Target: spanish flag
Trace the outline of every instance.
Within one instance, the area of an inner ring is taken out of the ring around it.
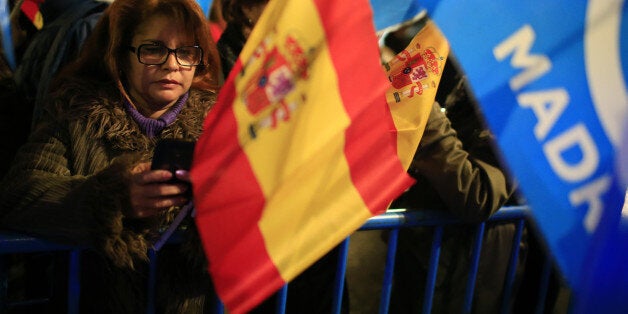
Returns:
[[[385,96],[392,86],[381,64],[370,6],[367,0],[271,0],[257,24],[218,97],[218,101],[205,120],[204,131],[197,144],[191,171],[196,210],[195,220],[201,237],[216,291],[231,314],[247,312],[302,272],[358,228],[370,217],[384,212],[390,203],[413,183],[397,153],[397,130]]]
[[[433,21],[426,19],[425,23],[412,39],[406,48],[384,64],[390,85],[386,93],[386,98],[395,124],[397,135],[397,152],[404,169],[408,169],[413,158],[424,130],[431,108],[436,96],[437,91],[450,48],[447,40]],[[412,23],[404,23],[405,27]]]
[[[43,16],[41,13],[40,8],[45,0],[24,0],[20,8],[21,10],[38,30],[42,29],[44,22]]]

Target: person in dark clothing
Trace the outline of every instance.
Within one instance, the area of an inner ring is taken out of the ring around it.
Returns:
[[[59,69],[69,61],[75,59],[78,54],[80,46],[91,30],[104,9],[108,6],[107,2],[95,0],[54,0],[41,3],[39,9],[44,23],[42,29],[37,29],[33,24],[19,8],[20,1],[13,4],[11,16],[11,26],[14,52],[17,64],[15,69],[10,69],[5,59],[0,60],[1,73],[0,78],[0,96],[3,112],[0,118],[3,134],[7,134],[1,145],[0,179],[7,172],[17,150],[26,140],[36,119],[39,115],[43,101],[46,97],[48,85]]]
[[[32,108],[32,121],[31,126],[35,125],[41,114],[42,108],[47,98],[50,84],[54,77],[62,67],[77,57],[85,39],[91,32],[102,13],[104,9],[108,7],[109,3],[97,0],[64,0],[62,1],[47,1],[41,4],[41,9],[45,22],[42,29],[33,34],[23,52],[15,72],[14,79],[18,89],[24,100],[24,104]]]
[[[254,26],[268,2],[268,0],[221,0],[222,17],[227,23],[225,30],[217,43],[223,74],[225,79],[227,78],[244,45]]]
[[[448,99],[445,108],[435,102],[425,130],[409,172],[418,182],[393,203],[393,208],[443,210],[451,213],[463,222],[474,223],[486,220],[501,207],[513,201],[514,186],[494,154],[491,134],[482,124],[477,113],[464,94],[464,86],[456,86],[452,93],[460,93]],[[424,284],[428,268],[432,237],[432,228],[408,228],[400,230],[399,245],[396,260],[394,289],[391,302],[391,313],[419,313],[423,303]],[[474,227],[460,224],[446,227],[444,232],[434,295],[432,313],[461,313],[463,301],[471,257]],[[486,225],[473,305],[473,313],[498,313],[515,229],[514,223]],[[525,259],[525,247],[521,247],[520,259]]]
[[[17,150],[26,140],[30,131],[32,107],[26,104],[23,95],[19,93],[11,72],[3,59],[0,65],[5,70],[0,78],[0,102],[2,105],[2,114],[0,114],[0,132],[4,135],[0,141],[0,178],[4,176],[8,170]]]
[[[391,208],[405,208],[409,210],[438,210],[447,211],[463,222],[476,223],[487,219],[500,208],[510,202],[516,202],[515,185],[497,156],[493,136],[483,122],[481,115],[468,92],[464,76],[450,56],[446,63],[437,95],[422,138],[408,172],[418,181],[392,204]],[[420,313],[423,305],[423,298],[433,234],[431,227],[404,228],[400,232],[390,309],[390,313]],[[446,227],[444,231],[432,305],[432,313],[463,313],[464,297],[471,257],[474,226],[458,224]],[[472,308],[473,313],[496,313],[500,311],[501,301],[515,228],[514,223],[486,225]],[[388,42],[395,53],[405,48],[404,41],[394,37]],[[523,240],[519,258],[525,260],[525,245]]]

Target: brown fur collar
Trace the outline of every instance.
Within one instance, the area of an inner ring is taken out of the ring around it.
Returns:
[[[156,139],[151,139],[142,134],[140,128],[126,112],[123,107],[121,96],[113,84],[106,85],[100,84],[87,84],[81,82],[76,84],[66,84],[63,90],[58,91],[63,97],[52,97],[58,99],[51,109],[57,111],[55,116],[61,116],[63,121],[71,121],[77,119],[82,119],[86,122],[87,130],[91,131],[90,137],[97,138],[105,138],[111,147],[120,151],[152,151]],[[214,92],[191,89],[187,103],[173,124],[164,129],[160,137],[167,138],[177,138],[191,140],[197,139],[201,134],[203,123],[207,113],[216,100],[216,96]]]

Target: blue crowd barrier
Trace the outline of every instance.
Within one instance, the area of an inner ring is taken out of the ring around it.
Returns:
[[[388,313],[399,230],[403,228],[422,226],[434,227],[434,234],[430,259],[430,266],[425,288],[423,313],[429,313],[431,309],[443,230],[446,225],[462,223],[447,213],[436,211],[415,211],[391,210],[384,214],[370,218],[358,231],[373,230],[389,230],[389,234],[380,299],[379,313]],[[7,291],[11,288],[7,284],[8,276],[4,257],[16,254],[24,254],[40,252],[67,252],[68,256],[67,301],[69,313],[79,313],[80,285],[80,256],[82,248],[62,245],[23,235],[5,232],[0,232],[0,313],[15,308],[23,307],[47,301],[47,298],[27,300],[9,300]],[[506,221],[515,223],[516,231],[512,243],[512,248],[505,285],[503,289],[502,313],[506,313],[511,299],[523,227],[530,214],[528,208],[524,206],[503,207],[486,222]],[[473,242],[473,251],[466,288],[464,313],[470,313],[472,306],[472,301],[483,238],[485,222],[476,223],[476,231]],[[350,236],[340,244],[340,257],[338,261],[334,289],[333,313],[340,313],[347,265]],[[548,257],[543,265],[535,313],[542,313],[552,264]],[[156,258],[158,252],[152,251],[149,254],[151,269],[148,282],[148,313],[155,313],[153,308]],[[286,284],[277,294],[278,302],[277,313],[285,313],[285,306],[290,284]],[[220,314],[224,313],[224,307],[220,303],[214,312]],[[176,242],[176,236],[171,240]]]

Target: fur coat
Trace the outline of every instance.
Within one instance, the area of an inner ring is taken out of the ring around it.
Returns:
[[[138,125],[124,110],[119,91],[111,84],[82,82],[69,83],[53,93],[50,104],[25,145],[21,147],[0,188],[0,227],[37,236],[51,241],[85,247],[81,257],[81,313],[145,313],[148,264],[147,251],[159,236],[157,231],[170,223],[180,208],[173,207],[161,216],[141,221],[125,219],[123,212],[130,207],[129,190],[129,171],[136,162],[150,160],[158,138],[197,139],[201,133],[204,119],[215,99],[215,94],[205,91],[191,90],[187,101],[176,120],[155,138],[149,138],[142,133]],[[184,226],[184,236],[181,244],[165,246],[159,253],[157,266],[156,306],[159,313],[200,313],[211,287],[204,255],[193,223],[189,219]]]

